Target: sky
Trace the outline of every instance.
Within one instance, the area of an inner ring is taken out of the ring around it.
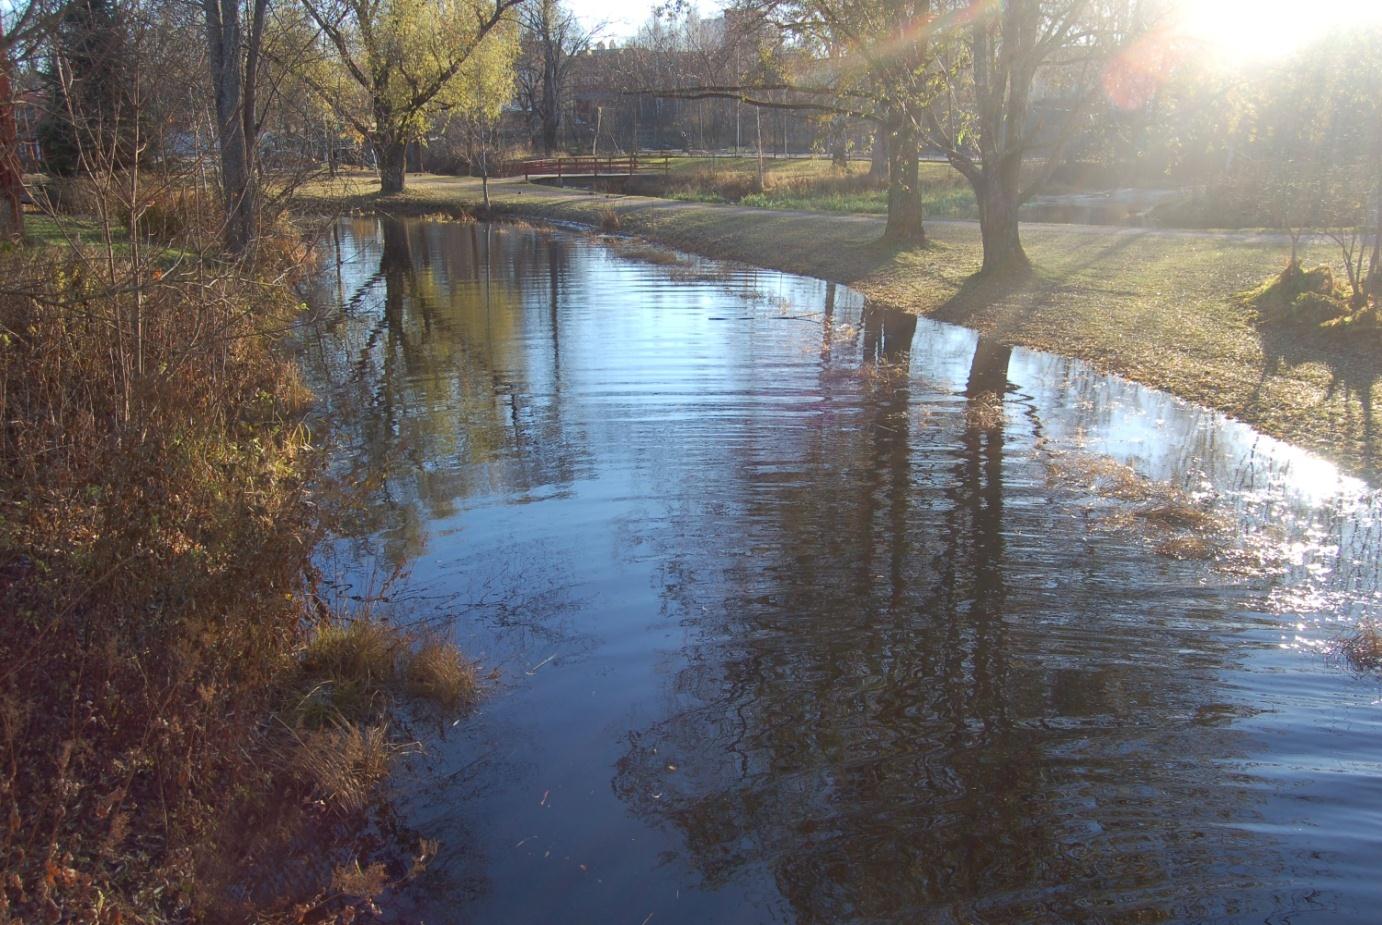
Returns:
[[[1295,0],[1180,0],[1179,17],[1186,32],[1240,61],[1261,60],[1281,57],[1334,29],[1344,27],[1382,24],[1382,0],[1313,0],[1308,5]]]
[[[601,31],[601,37],[607,40],[612,38],[622,45],[627,39],[631,38],[650,16],[653,8],[660,0],[567,0],[568,5],[574,10],[583,23],[589,27],[604,23],[607,27]],[[697,5],[704,15],[716,14],[724,3],[713,0],[701,0]]]
[[[1186,31],[1234,60],[1252,60],[1279,57],[1334,28],[1351,25],[1382,24],[1382,0],[1315,0],[1304,6],[1297,0],[1179,0],[1177,17]],[[567,0],[587,27],[605,23],[601,36],[624,44],[648,18],[657,0]],[[723,0],[700,0],[698,5],[703,15],[714,15],[723,5]]]

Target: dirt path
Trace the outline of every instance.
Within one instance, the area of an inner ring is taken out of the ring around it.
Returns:
[[[1382,368],[1382,345],[1328,341],[1311,336],[1264,336],[1236,294],[1259,284],[1283,264],[1285,243],[1279,235],[1042,224],[1023,225],[1023,240],[1037,270],[1020,284],[976,284],[971,278],[981,262],[977,224],[955,221],[928,223],[929,247],[900,251],[878,244],[884,221],[876,216],[773,210],[586,192],[507,180],[490,182],[495,208],[515,215],[579,223],[637,234],[689,251],[842,282],[885,304],[976,328],[1003,340],[1074,357],[1250,422],[1265,432],[1320,452],[1351,472],[1378,480],[1381,445],[1371,412]],[[374,197],[368,177],[309,189],[303,199],[309,204],[422,211],[472,207],[481,199],[478,180],[423,175],[409,178],[408,193],[388,201]],[[1331,260],[1332,252],[1319,241],[1306,246],[1306,259]]]

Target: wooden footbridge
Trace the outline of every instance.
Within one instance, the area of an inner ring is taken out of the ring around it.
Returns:
[[[586,179],[606,177],[623,177],[644,174],[667,173],[670,168],[670,161],[668,157],[646,158],[634,155],[621,157],[576,156],[531,160],[512,164],[507,172],[509,176],[522,175],[526,180],[571,179]]]

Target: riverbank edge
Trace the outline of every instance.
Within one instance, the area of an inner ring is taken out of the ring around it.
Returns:
[[[479,180],[422,175],[403,194],[387,197],[363,190],[367,176],[309,188],[295,196],[294,209],[319,215],[349,212],[551,222],[637,237],[703,256],[818,278],[849,286],[880,305],[965,326],[1003,342],[1071,358],[1245,422],[1262,432],[1316,453],[1375,485],[1382,477],[1370,407],[1382,372],[1372,350],[1319,338],[1271,335],[1261,331],[1242,294],[1279,269],[1285,254],[1273,236],[1053,225],[1024,225],[1024,239],[1037,269],[1023,280],[983,281],[973,278],[982,257],[976,224],[933,221],[925,247],[897,249],[880,242],[883,223],[877,216],[790,212],[563,189],[516,181],[490,181],[491,209],[481,209]],[[1327,262],[1331,253],[1319,246],[1307,258]]]
[[[307,238],[289,223],[262,228],[254,261],[221,261],[214,217],[174,242],[153,238],[142,262],[120,243],[83,240],[96,219],[63,214],[21,243],[0,247],[0,268],[10,285],[0,297],[0,406],[7,412],[0,493],[0,647],[10,668],[0,687],[0,753],[10,771],[0,791],[0,809],[11,822],[0,860],[12,874],[0,887],[0,921],[283,921],[359,915],[383,892],[418,876],[437,849],[409,831],[390,842],[373,831],[391,810],[383,777],[412,744],[406,723],[462,715],[482,694],[473,666],[447,638],[325,591],[316,553],[358,501],[354,489],[325,470],[326,443],[312,432],[315,397],[303,383],[294,332],[304,312],[299,287],[321,271]]]

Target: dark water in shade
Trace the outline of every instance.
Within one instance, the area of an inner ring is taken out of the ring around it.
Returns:
[[[557,231],[359,219],[340,224],[320,295],[341,304],[306,351],[309,373],[335,427],[340,467],[356,466],[373,499],[324,562],[344,595],[380,595],[399,617],[434,620],[498,677],[478,712],[436,736],[394,782],[405,821],[444,845],[425,881],[385,905],[400,920],[435,922],[1378,922],[1382,909],[1382,685],[1331,660],[1326,645],[1381,608],[1378,497],[1327,464],[1213,414],[1056,357],[993,345],[966,330],[875,309],[842,287]],[[1155,551],[1173,535],[1140,515],[1157,501],[1103,490],[1092,466],[1107,456],[1177,490],[1220,519],[1214,560],[1172,560]]]

